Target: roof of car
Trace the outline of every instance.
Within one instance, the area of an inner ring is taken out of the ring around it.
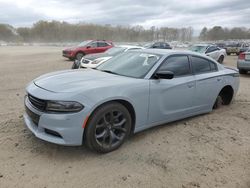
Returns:
[[[198,43],[200,44],[195,44],[192,46],[205,46],[203,47],[208,46],[212,46],[214,44],[204,43]]]
[[[142,46],[130,45],[116,45],[118,46],[114,46],[116,47],[129,48],[144,48]]]
[[[161,49],[149,48],[150,49],[133,50],[136,51],[140,51],[140,52],[142,51],[147,53],[151,53],[160,55],[164,55],[177,54],[191,54],[189,55],[196,54],[196,55],[199,54],[191,51],[185,50],[179,50],[165,49]]]

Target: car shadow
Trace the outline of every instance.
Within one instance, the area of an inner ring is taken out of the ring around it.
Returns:
[[[74,159],[81,160],[83,160],[83,155],[85,160],[86,159],[98,158],[102,156],[108,156],[117,154],[121,154],[129,150],[130,144],[133,146],[132,142],[137,142],[143,140],[147,141],[147,137],[151,134],[155,134],[160,131],[167,131],[171,129],[172,127],[181,126],[188,126],[188,122],[195,118],[202,116],[204,116],[204,113],[203,115],[199,115],[194,117],[191,117],[169,123],[161,124],[137,133],[131,135],[129,138],[121,148],[110,153],[104,154],[94,152],[88,149],[84,144],[81,146],[64,146],[58,145],[41,140],[37,138],[31,133],[27,130],[29,135],[25,141],[24,141],[27,146],[31,152],[35,155],[44,155],[42,156],[46,158],[55,157],[59,159],[57,160],[67,160],[71,158],[73,155]]]

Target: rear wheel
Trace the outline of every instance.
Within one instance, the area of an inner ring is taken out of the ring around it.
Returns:
[[[224,60],[224,56],[220,56],[218,60],[219,63],[222,64]]]
[[[80,61],[85,54],[82,52],[78,52],[75,57],[75,59]]]
[[[91,116],[88,122],[87,126],[85,130],[85,137],[84,139],[86,144],[89,148],[98,152],[106,153],[114,150],[120,147],[124,142],[130,133],[132,122],[131,116],[126,107],[121,104],[117,102],[111,102],[113,103],[108,103],[98,108]]]
[[[223,105],[223,101],[221,96],[219,95],[216,99],[215,103],[214,104],[213,109],[217,109],[221,107]]]
[[[228,85],[229,86],[226,86],[222,89],[217,97],[213,106],[213,109],[217,109],[223,105],[229,105],[231,102],[233,98],[234,91],[232,87]]]

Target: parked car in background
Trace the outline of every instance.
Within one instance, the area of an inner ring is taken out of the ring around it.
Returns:
[[[150,48],[165,49],[172,49],[172,47],[170,46],[171,45],[165,42],[155,42],[153,43],[149,43],[143,46],[145,48]]]
[[[250,50],[248,50],[248,51],[240,53],[238,57],[237,64],[237,68],[239,69],[239,73],[242,74],[246,74],[249,70],[250,72]]]
[[[120,147],[128,137],[131,134],[162,124],[197,115],[211,112],[213,108],[217,108],[221,105],[229,105],[236,94],[239,86],[239,75],[238,71],[230,68],[226,68],[210,58],[193,52],[152,49],[127,51],[102,64],[95,69],[68,70],[46,74],[30,82],[26,89],[27,95],[24,102],[26,111],[24,115],[24,119],[28,129],[37,137],[43,140],[57,144],[72,146],[81,145],[84,143],[92,150],[105,153],[110,152]]]
[[[203,54],[212,58],[218,62],[222,64],[226,56],[226,50],[220,48],[215,45],[209,44],[197,44],[193,45],[188,49],[194,52],[197,52]]]
[[[77,59],[79,60],[84,56],[88,54],[96,53],[100,53],[104,52],[110,48],[114,47],[113,46],[113,44],[111,41],[99,40],[86,40],[79,44],[78,46],[65,49],[62,53],[64,57],[66,57],[70,59],[71,60]]]
[[[216,46],[222,49],[226,49],[226,43],[222,42],[217,42],[219,43],[215,43]]]
[[[227,55],[235,54],[238,55],[242,52],[247,50],[249,48],[249,44],[248,44],[244,42],[229,42],[226,46],[226,51]]]
[[[120,45],[109,49],[103,53],[93,54],[87,55],[83,57],[82,58],[79,62],[79,60],[75,60],[74,64],[72,65],[72,69],[83,68],[94,68],[110,59],[115,56],[128,51],[131,50],[142,49],[144,48],[140,46],[126,45]]]

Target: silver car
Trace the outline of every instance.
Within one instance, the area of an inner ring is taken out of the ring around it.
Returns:
[[[218,62],[222,64],[223,63],[225,58],[227,54],[226,55],[226,50],[224,49],[222,49],[215,45],[207,44],[196,44],[192,46],[188,49],[194,52],[200,53],[210,57]]]
[[[250,50],[248,50],[248,51],[240,53],[239,57],[238,55],[237,67],[239,70],[240,74],[246,74],[249,70],[250,72]]]
[[[222,104],[226,105],[230,104],[238,89],[239,85],[239,76],[238,71],[230,68],[226,68],[215,61],[205,56],[193,52],[151,49],[143,50],[130,51],[117,56],[97,67],[97,69],[84,69],[60,71],[44,75],[32,81],[27,87],[27,95],[25,99],[25,104],[26,112],[24,116],[25,123],[29,129],[39,138],[54,143],[64,145],[80,145],[84,143],[91,149],[100,152],[109,152],[118,148],[126,139],[131,133],[135,133],[157,125],[162,124],[200,114],[207,113]]]

